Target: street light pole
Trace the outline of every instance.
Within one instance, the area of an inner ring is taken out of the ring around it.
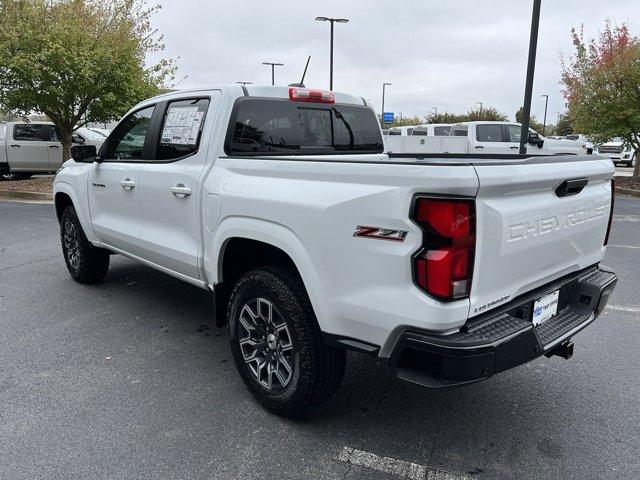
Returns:
[[[432,107],[432,110],[436,111],[435,112],[435,117],[439,116],[438,115],[438,108],[436,107]]]
[[[284,64],[283,63],[263,62],[261,63],[264,65],[272,66],[271,67],[272,85],[275,85],[275,67],[278,66],[284,66]]]
[[[334,23],[346,23],[350,20],[345,18],[321,17],[316,17],[315,20],[318,21],[330,21],[330,90],[333,90],[333,56],[334,34]]]
[[[476,102],[477,105],[479,105],[479,115],[480,119],[482,118],[482,114],[483,104],[480,100],[480,102]]]
[[[531,27],[528,60],[523,111],[523,119],[522,123],[519,153],[523,155],[526,154],[526,146],[529,136],[529,122],[534,75],[538,35],[541,4],[541,0],[533,0],[533,6]]]
[[[545,97],[545,108],[544,112],[543,129],[542,136],[545,136],[546,127],[547,109],[548,105],[548,101],[549,95],[547,94],[541,96],[544,97]]]
[[[390,86],[393,84],[386,82],[384,82],[382,86],[383,86],[382,97],[382,109],[381,122],[381,126],[384,130],[384,116],[385,110],[384,112],[385,98],[385,92],[386,86]]]

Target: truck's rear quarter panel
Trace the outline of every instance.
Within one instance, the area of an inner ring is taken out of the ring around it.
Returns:
[[[477,176],[471,166],[444,167],[411,163],[362,163],[363,158],[371,161],[371,156],[343,157],[344,161],[322,161],[316,158],[270,159],[218,158],[206,190],[222,192],[222,205],[217,234],[227,231],[226,226],[235,225],[251,228],[252,222],[265,221],[293,233],[298,245],[292,247],[296,254],[307,259],[298,265],[322,328],[328,333],[343,335],[382,345],[397,326],[410,325],[429,330],[449,330],[464,324],[470,307],[467,299],[443,305],[426,295],[413,285],[411,257],[421,246],[421,230],[409,219],[412,197],[418,193],[466,196],[475,196],[478,186]],[[408,231],[404,242],[353,237],[357,225],[363,225]]]

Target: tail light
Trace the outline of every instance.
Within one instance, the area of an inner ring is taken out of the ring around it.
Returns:
[[[615,181],[613,177],[611,180],[611,203],[610,212],[607,229],[605,238],[604,243],[605,247],[608,243],[610,233],[612,225],[614,211],[615,195]]]
[[[289,89],[289,97],[291,101],[307,102],[324,103],[331,104],[335,103],[335,97],[333,92],[324,90],[293,87]]]
[[[464,298],[469,296],[472,281],[475,246],[475,205],[473,200],[418,197],[415,202],[412,218],[420,227],[423,233],[422,247],[413,257],[414,280],[417,286],[430,295],[441,300],[448,301]]]

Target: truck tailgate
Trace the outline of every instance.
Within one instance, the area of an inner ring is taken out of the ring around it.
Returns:
[[[614,170],[610,160],[578,159],[572,161],[559,157],[556,162],[552,156],[546,162],[515,164],[511,163],[486,165],[474,164],[479,180],[479,189],[476,202],[477,226],[476,252],[473,281],[470,298],[470,317],[475,316],[511,300],[519,295],[565,275],[597,263],[602,259],[604,252],[603,246],[611,207],[611,179]],[[579,193],[560,197],[555,191],[564,181],[586,178],[587,184]]]

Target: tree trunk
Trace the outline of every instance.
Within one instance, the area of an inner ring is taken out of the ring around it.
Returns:
[[[633,178],[638,179],[640,179],[640,150],[635,150],[635,167],[633,173]]]
[[[63,163],[70,159],[71,157],[72,135],[73,135],[72,131],[62,131],[61,139],[60,139],[62,146],[62,159]]]

